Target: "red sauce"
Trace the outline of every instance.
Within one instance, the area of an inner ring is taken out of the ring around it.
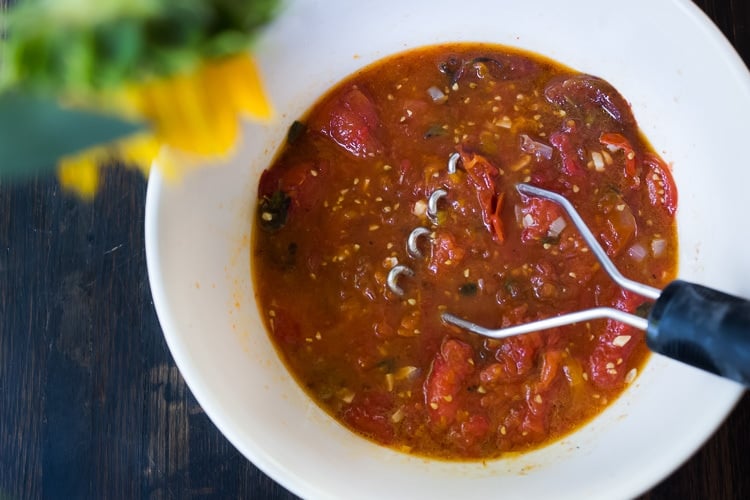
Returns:
[[[414,453],[451,459],[481,459],[534,448],[563,436],[587,422],[621,394],[649,356],[641,331],[607,319],[495,341],[442,324],[440,315],[444,310],[487,327],[507,326],[595,306],[609,305],[630,312],[646,307],[645,300],[619,288],[607,277],[575,229],[555,203],[519,195],[514,185],[525,182],[563,194],[574,204],[624,275],[659,288],[675,277],[677,243],[675,223],[676,192],[669,169],[640,134],[628,103],[610,84],[596,77],[581,74],[538,56],[497,45],[455,44],[413,50],[373,64],[340,83],[290,129],[289,141],[260,179],[252,260],[258,304],[277,349],[298,381],[319,405],[349,428],[377,442]],[[420,225],[430,230],[431,238],[419,239],[424,258],[411,258],[405,247],[409,233]],[[403,297],[388,288],[385,277],[396,263],[408,266],[414,274],[398,278]],[[445,189],[435,223],[425,215],[427,197],[437,189]],[[461,154],[456,173],[447,173],[447,160],[455,152]]]

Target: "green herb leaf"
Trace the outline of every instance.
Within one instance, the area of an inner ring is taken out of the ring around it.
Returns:
[[[66,95],[83,96],[126,84],[192,70],[206,58],[218,58],[248,50],[261,28],[273,19],[280,7],[280,0],[108,0],[103,2],[96,0],[24,0],[8,12],[8,37],[2,41],[5,59],[0,67],[0,88],[21,88],[51,95]]]
[[[288,131],[287,138],[287,143],[292,144],[299,138],[304,134],[308,127],[303,123],[295,120],[290,127]]]
[[[475,296],[478,291],[478,285],[473,282],[462,284],[459,289],[459,294],[466,297],[471,296]]]
[[[395,369],[396,365],[396,361],[393,357],[389,357],[381,360],[375,366],[376,368],[384,373],[392,373]]]
[[[260,203],[259,218],[260,216],[260,227],[264,230],[271,232],[281,229],[286,223],[288,209],[292,199],[282,191],[278,190],[269,197],[264,196]]]
[[[125,121],[109,116],[65,109],[52,100],[15,92],[0,94],[0,177],[14,177],[27,176],[54,168],[60,157],[131,134],[143,128],[141,124]]]
[[[440,126],[442,125],[437,124],[431,125],[425,133],[423,137],[426,139],[445,135],[448,132]]]
[[[521,292],[521,288],[518,282],[509,278],[504,284],[504,287],[510,296],[515,298],[519,296]]]

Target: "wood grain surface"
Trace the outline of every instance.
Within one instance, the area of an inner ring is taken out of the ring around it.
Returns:
[[[17,184],[0,183],[0,499],[265,498],[296,498],[243,458],[214,427],[188,390],[166,347],[150,296],[144,252],[144,223],[145,181],[137,174],[114,166],[107,171],[103,189],[92,203],[83,203],[60,190],[54,179],[39,179]],[[695,456],[642,499],[750,499],[750,433],[745,425],[750,422],[750,397],[745,396],[726,422]],[[745,0],[701,0],[696,2],[718,25],[746,61],[750,61],[750,3]],[[648,467],[649,450],[643,450],[643,467]],[[738,126],[744,126],[744,117],[738,117]]]

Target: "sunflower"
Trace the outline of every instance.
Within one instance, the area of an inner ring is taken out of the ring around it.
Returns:
[[[102,113],[139,125],[133,133],[62,155],[57,162],[57,172],[62,185],[88,198],[97,191],[100,166],[117,162],[139,168],[146,174],[155,163],[171,178],[179,174],[177,166],[199,164],[205,159],[229,154],[237,142],[241,117],[266,121],[273,115],[251,48],[259,30],[275,16],[277,0],[26,0],[10,10],[0,69],[0,92],[17,92],[19,88],[27,96],[51,98],[64,108],[90,113]]]

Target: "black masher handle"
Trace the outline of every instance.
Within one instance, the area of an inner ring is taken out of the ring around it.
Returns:
[[[750,301],[689,282],[677,280],[665,287],[649,314],[646,341],[651,350],[688,364],[741,383],[750,387]]]

